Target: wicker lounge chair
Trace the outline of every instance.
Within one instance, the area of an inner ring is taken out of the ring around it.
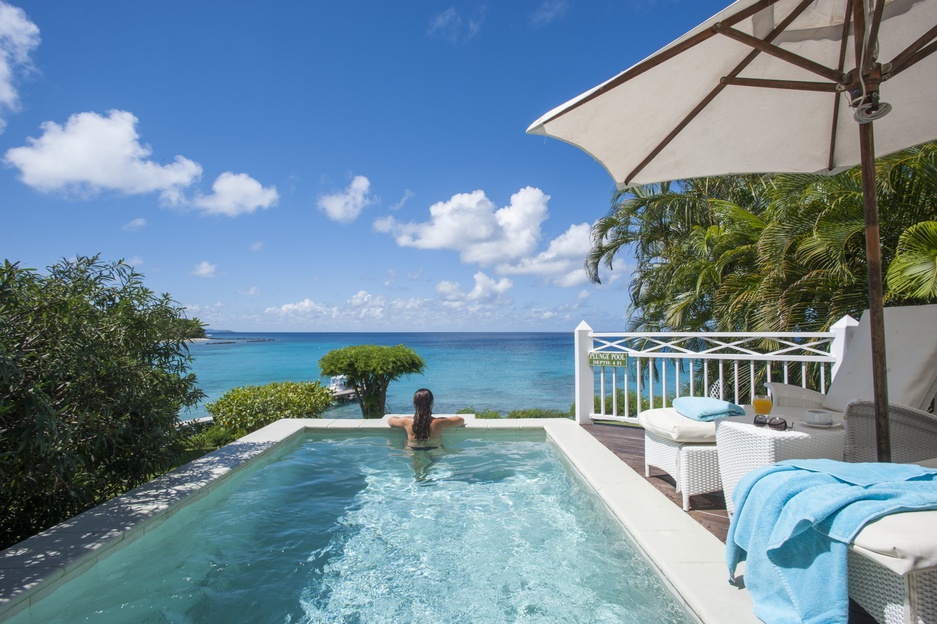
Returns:
[[[690,511],[690,496],[722,491],[716,443],[716,431],[714,422],[698,422],[680,416],[673,407],[644,410],[637,415],[645,433],[645,477],[650,477],[650,467],[659,468],[674,478],[676,491],[682,495],[683,511]],[[709,396],[721,399],[722,387],[716,382],[709,390]]]
[[[921,306],[894,307],[885,309],[886,352],[888,368],[888,390],[889,402],[926,411],[937,393],[937,305]],[[871,342],[867,310],[855,328],[842,362],[826,394],[791,385],[773,382],[766,383],[775,405],[783,407],[822,408],[846,414],[847,429],[849,425],[848,403],[860,399],[872,400]]]
[[[889,515],[863,528],[850,546],[848,569],[850,596],[881,624],[937,622],[937,510]],[[887,359],[889,367],[889,426],[893,461],[937,466],[937,416],[925,411],[934,402],[937,385],[937,305],[885,309]],[[821,407],[845,413],[846,433],[844,460],[849,461],[876,461],[874,404],[871,400],[871,350],[866,312],[860,321],[843,363],[826,395],[783,384],[767,383],[777,406],[811,408]]]
[[[849,592],[851,597],[882,624],[937,622],[937,511],[892,514],[867,526],[855,538],[849,554]],[[918,463],[937,468],[937,451],[937,416],[917,409],[891,404],[888,409],[893,461],[903,463]],[[845,455],[845,461],[876,461],[874,403],[865,399],[849,403]]]
[[[682,494],[683,510],[690,511],[690,496],[720,491],[722,487],[719,469],[714,422],[697,422],[679,415],[673,407],[646,410],[639,413],[638,419],[644,428],[645,440],[645,476],[649,478],[651,465],[674,477],[677,492]]]

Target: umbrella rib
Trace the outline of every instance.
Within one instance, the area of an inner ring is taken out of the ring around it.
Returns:
[[[869,42],[877,42],[881,22],[883,15],[885,0],[877,0],[873,11],[871,24],[869,28]],[[874,57],[875,53],[875,45],[869,45],[865,51],[865,55],[862,66],[864,68],[870,68],[876,60]]]
[[[937,26],[935,26],[893,59],[886,73],[889,78],[907,69],[917,62],[928,56],[937,50],[937,44],[934,40],[937,35]]]
[[[540,124],[545,125],[570,112],[601,95],[642,74],[716,35],[712,29],[707,29],[689,38],[634,66],[613,78],[576,102],[565,108],[552,117],[543,120]],[[746,9],[722,21],[730,26],[751,16],[766,8],[775,4],[781,0],[762,0]]]
[[[760,49],[754,49],[738,64],[728,76],[723,78],[717,86],[705,97],[691,111],[624,179],[625,186],[639,173],[696,117],[728,84],[727,79],[735,79],[760,53]],[[764,40],[771,41],[787,28],[814,0],[802,0],[769,34]],[[774,2],[769,2],[764,6],[770,6]],[[715,34],[715,28],[710,30]]]
[[[839,119],[839,114],[841,103],[841,97],[834,98],[831,124],[830,145],[828,155],[828,171],[833,171],[835,164],[836,137]],[[840,72],[844,71],[846,57],[848,50],[848,36],[850,31],[851,17],[851,13],[848,9],[848,0],[844,11],[843,28],[841,36],[840,54],[837,68]]]
[[[785,80],[765,79],[736,77],[727,77],[722,79],[724,83],[734,86],[743,86],[780,89],[821,92],[838,92],[837,85],[832,83]]]
[[[838,83],[843,81],[842,74],[821,64],[773,45],[769,42],[747,34],[732,28],[727,28],[722,24],[716,24],[712,27],[720,33],[732,39],[766,53],[779,59],[802,68],[834,82]]]

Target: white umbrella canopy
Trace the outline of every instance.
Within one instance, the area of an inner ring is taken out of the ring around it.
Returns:
[[[603,164],[619,186],[734,173],[838,171],[861,163],[857,125],[850,108],[848,91],[836,91],[856,65],[853,24],[847,24],[848,37],[843,46],[844,16],[851,16],[852,0],[817,0],[813,2],[740,0],[655,54],[608,81],[545,114],[530,126],[527,133],[548,135],[580,147]],[[894,74],[881,85],[881,98],[895,111],[876,122],[876,157],[937,138],[937,55],[930,55],[909,66],[893,68]],[[878,40],[880,63],[891,62],[922,36],[930,44],[937,35],[937,0],[892,0],[885,3]],[[764,39],[779,26],[784,29],[770,42],[778,49],[819,65],[794,64],[742,41],[746,36]],[[806,3],[805,11],[784,28],[784,18]]]
[[[619,187],[688,178],[746,173],[837,172],[861,163],[863,174],[879,460],[890,460],[880,247],[873,158],[937,139],[937,33],[937,0],[740,0],[669,45],[610,80],[552,110],[531,125],[527,132],[555,137],[581,148],[605,166]]]

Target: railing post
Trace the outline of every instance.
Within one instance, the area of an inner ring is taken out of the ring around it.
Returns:
[[[831,372],[831,382],[835,377],[838,370],[843,361],[844,355],[853,334],[852,328],[858,325],[858,321],[847,314],[831,326],[830,331],[834,334],[834,338],[830,345],[830,353],[835,359]]]
[[[589,353],[593,347],[593,341],[591,337],[592,329],[584,320],[575,330],[575,416],[577,424],[593,424],[591,416],[594,410],[594,398],[595,390],[594,369],[589,363]]]

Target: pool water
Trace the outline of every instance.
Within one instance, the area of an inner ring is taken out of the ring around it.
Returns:
[[[401,438],[384,435],[318,434],[303,439],[275,460],[242,473],[58,589],[11,622],[134,622],[392,623],[401,622],[694,622],[660,581],[595,494],[580,482],[542,433],[511,433],[471,438],[455,435],[436,451],[407,451]]]

